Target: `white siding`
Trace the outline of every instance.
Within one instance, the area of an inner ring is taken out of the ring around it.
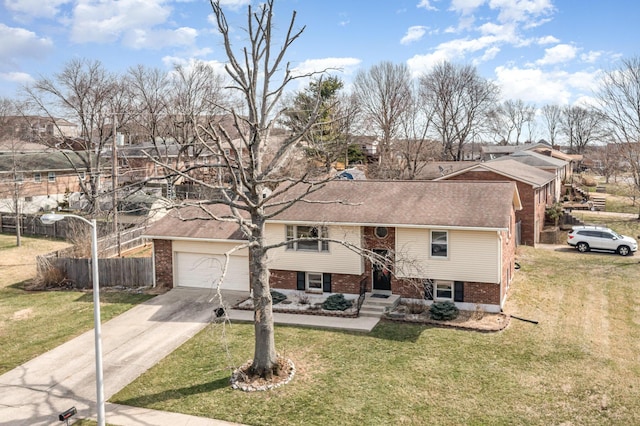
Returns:
[[[496,283],[500,282],[499,268],[500,262],[499,240],[496,232],[448,230],[448,258],[433,258],[429,257],[430,229],[417,229],[397,228],[396,233],[397,260],[396,272],[400,277],[419,278]]]
[[[364,270],[363,260],[359,254],[338,243],[329,242],[329,252],[311,252],[287,250],[284,246],[268,252],[268,268],[293,271],[304,271],[349,274],[362,274]],[[328,238],[344,241],[357,247],[361,247],[361,234],[360,227],[346,226],[328,226]],[[286,228],[284,224],[275,224],[271,223],[266,225],[267,244],[274,244],[284,241]]]

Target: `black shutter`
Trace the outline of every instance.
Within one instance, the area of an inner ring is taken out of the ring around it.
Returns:
[[[297,272],[297,290],[304,291],[306,286],[306,279],[305,272]]]
[[[464,283],[459,281],[455,281],[454,284],[454,301],[457,302],[463,302],[464,300]]]
[[[323,292],[326,292],[331,293],[331,274],[329,273],[323,273],[322,279],[323,283]]]
[[[432,300],[434,299],[433,294],[434,296],[434,283],[429,279],[425,280],[424,281],[424,296],[425,300]]]

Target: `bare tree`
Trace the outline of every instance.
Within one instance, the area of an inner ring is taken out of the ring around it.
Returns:
[[[101,62],[75,59],[67,63],[63,70],[52,78],[42,78],[24,89],[32,108],[40,114],[50,118],[55,125],[57,117],[62,116],[80,125],[80,138],[71,138],[59,137],[47,142],[58,148],[65,154],[71,149],[82,158],[83,166],[81,171],[70,157],[69,164],[78,172],[81,193],[87,198],[89,212],[95,213],[100,210],[100,197],[107,193],[102,187],[103,173],[110,155],[106,148],[112,144],[114,135],[114,121],[117,116],[119,125],[125,125],[129,117],[124,85],[116,76],[105,69]],[[80,179],[86,171],[89,180]]]
[[[185,178],[175,171],[184,171],[186,164],[194,162],[203,154],[211,154],[205,145],[199,142],[197,135],[197,126],[223,120],[223,79],[209,64],[197,62],[190,66],[176,66],[171,73],[139,66],[129,69],[128,80],[136,110],[132,123],[132,130],[139,141],[147,144],[147,153],[164,165],[166,173],[160,174],[167,182],[169,195],[172,199],[175,192],[171,189]]]
[[[430,137],[430,130],[434,111],[429,109],[429,105],[420,103],[418,98],[414,98],[412,104],[405,111],[401,118],[400,123],[399,138],[394,146],[393,152],[402,158],[402,172],[400,177],[411,180],[415,179],[428,163],[428,162],[441,157],[442,151],[440,144]]]
[[[578,106],[568,106],[562,110],[561,124],[563,133],[568,137],[569,143],[569,150],[573,153],[582,154],[589,143],[597,141],[604,142],[605,135],[603,131],[604,129],[603,125],[605,121],[604,115],[599,111],[593,108],[586,108]]]
[[[11,157],[10,166],[10,176],[11,182],[6,182],[7,186],[11,186],[11,209],[15,215],[16,237],[16,246],[20,248],[21,244],[21,191],[23,180],[19,149],[20,142],[15,136],[12,128],[12,121],[17,115],[17,108],[14,100],[7,98],[0,98],[0,141],[3,145],[3,149],[7,149]],[[14,127],[16,122],[13,122]]]
[[[355,77],[353,92],[357,98],[363,122],[362,127],[375,132],[380,139],[378,147],[379,160],[378,164],[382,170],[386,167],[385,162],[391,161],[389,154],[393,140],[398,134],[401,118],[412,103],[412,90],[411,77],[406,64],[394,64],[390,62],[382,62],[373,66],[367,71],[359,71]]]
[[[203,213],[218,220],[236,223],[247,238],[246,248],[249,252],[251,284],[254,309],[255,348],[250,373],[267,379],[280,372],[274,337],[274,327],[267,258],[268,250],[291,243],[286,241],[269,245],[266,240],[265,222],[318,188],[318,184],[288,177],[285,168],[290,154],[298,141],[318,119],[318,110],[311,111],[308,124],[277,142],[272,139],[272,131],[283,111],[278,110],[285,87],[295,79],[311,75],[293,76],[284,58],[289,48],[302,34],[304,27],[297,30],[294,11],[278,48],[274,44],[273,0],[267,0],[255,10],[249,5],[246,31],[248,38],[247,46],[235,50],[232,40],[237,40],[218,1],[210,0],[218,30],[222,36],[228,62],[225,68],[231,79],[230,89],[242,97],[242,113],[235,108],[230,108],[235,128],[239,130],[240,143],[233,143],[232,137],[221,124],[210,123],[199,126],[201,144],[213,144],[212,149],[217,149],[223,159],[220,166],[226,169],[231,179],[223,192],[225,204],[230,214],[216,215],[204,207]],[[303,188],[287,201],[282,201],[283,194]],[[200,206],[205,207],[211,202],[200,202]],[[213,187],[213,183],[198,182]],[[267,189],[275,189],[271,194]]]
[[[461,66],[455,65],[449,62],[442,62],[434,67],[431,71],[420,78],[420,93],[422,101],[434,111],[433,124],[442,142],[444,155],[451,160],[460,161],[462,157],[464,145],[471,140],[483,127],[489,113],[495,106],[499,89],[491,82],[479,76],[475,67],[469,65]]]
[[[619,67],[605,73],[601,81],[598,96],[600,111],[606,119],[606,125],[610,136],[618,146],[618,150],[625,158],[632,175],[632,179],[636,189],[640,189],[640,57],[635,57],[623,60]]]
[[[504,144],[514,143],[515,145],[519,145],[524,131],[533,120],[535,113],[535,108],[529,104],[525,104],[521,99],[516,100],[507,100],[489,112],[489,124],[490,130],[497,138],[499,143]]]
[[[555,104],[548,104],[543,106],[541,110],[543,123],[547,131],[549,142],[552,146],[556,146],[556,138],[560,130],[562,114],[562,110],[561,107]]]

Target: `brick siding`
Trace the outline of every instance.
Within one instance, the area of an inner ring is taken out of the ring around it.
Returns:
[[[173,269],[172,240],[162,240],[154,239],[153,242],[155,261],[155,272],[156,286],[162,288],[170,289],[173,288]]]

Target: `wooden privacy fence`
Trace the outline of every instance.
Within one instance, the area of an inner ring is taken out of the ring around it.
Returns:
[[[142,257],[140,258],[120,258],[98,259],[98,266],[100,287],[147,287],[153,285],[153,261],[151,257]],[[52,267],[62,272],[67,281],[75,288],[93,288],[91,259],[85,258],[61,258],[38,256],[37,263],[39,276],[48,273]]]

